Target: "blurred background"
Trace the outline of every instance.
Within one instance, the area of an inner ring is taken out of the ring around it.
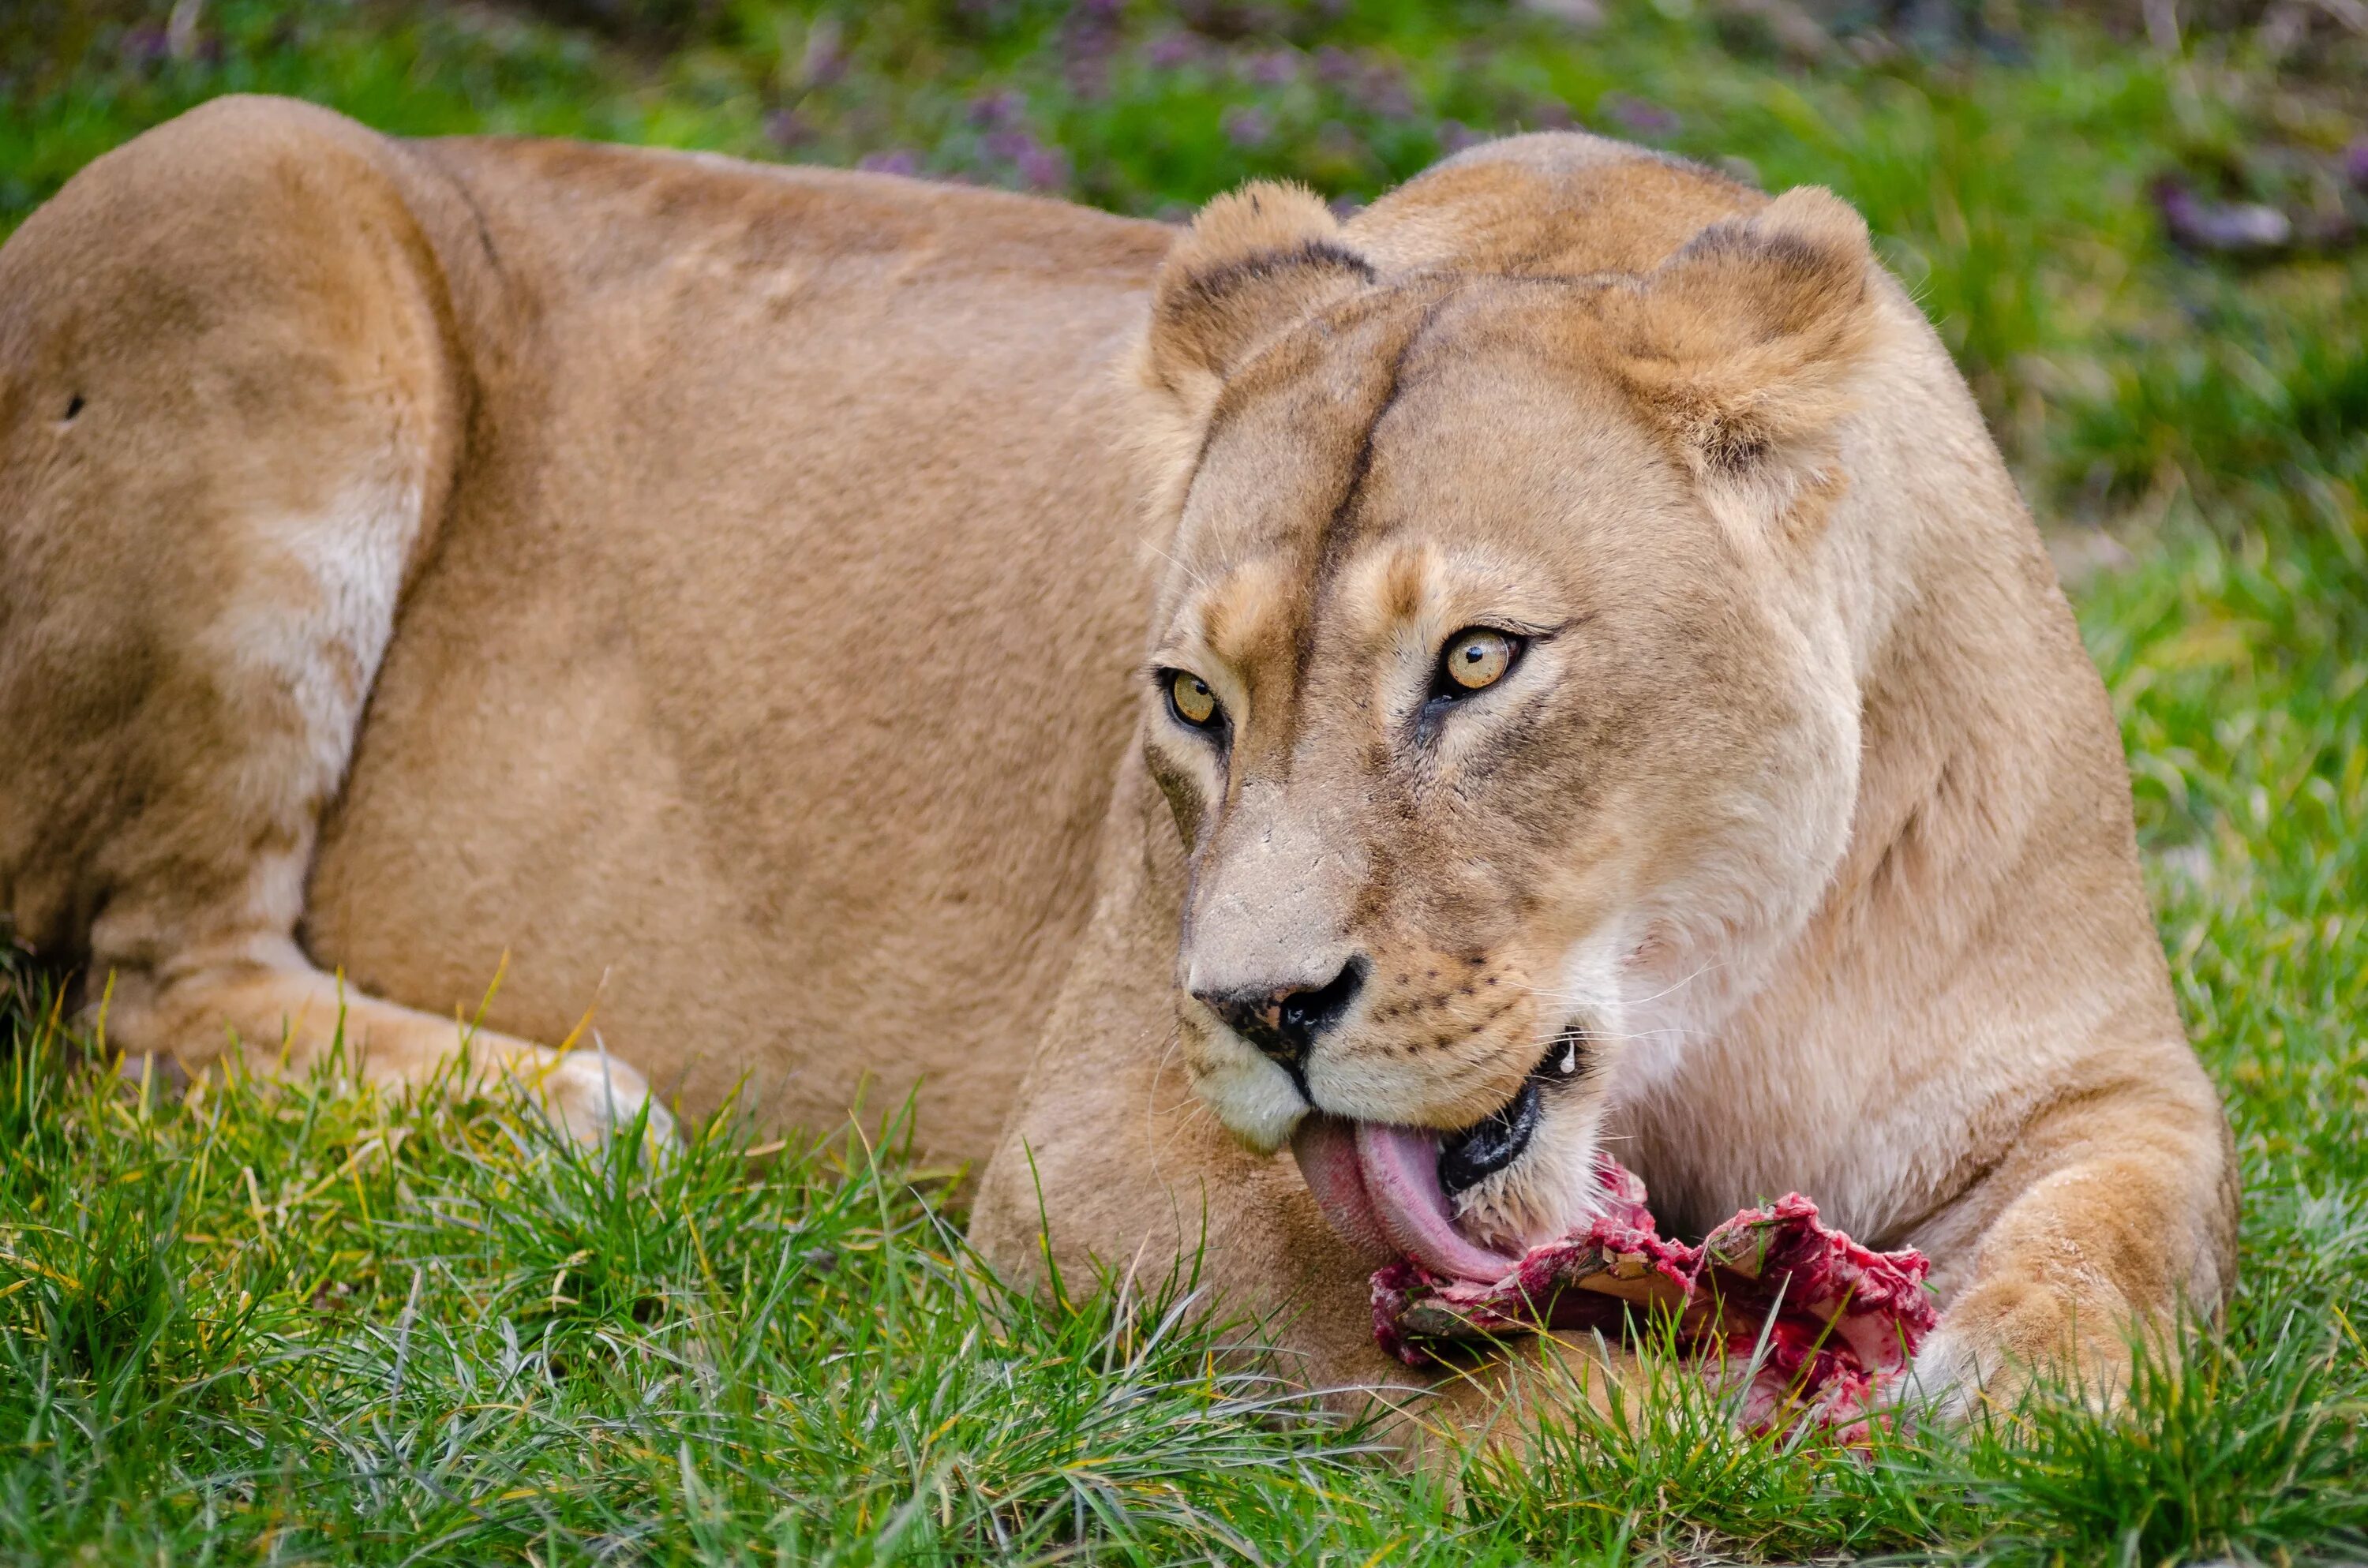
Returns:
[[[1577,125],[1709,160],[1770,187],[1824,182],[1859,205],[1961,361],[2020,472],[2052,522],[2094,524],[2189,504],[2210,515],[2260,505],[2238,493],[2306,471],[2315,483],[2282,503],[2358,520],[2359,430],[2368,412],[2360,244],[2368,196],[2368,0],[2108,0],[2058,6],[2004,0],[902,0],[820,6],[773,0],[521,0],[507,5],[388,0],[9,0],[0,16],[0,228],[11,226],[91,156],[199,100],[228,90],[293,93],[401,133],[503,131],[635,141],[972,180],[1167,217],[1249,176],[1290,176],[1353,205],[1472,141],[1519,130]]]
[[[2187,505],[2211,517],[2267,504],[2250,490],[2310,481],[2274,503],[2355,524],[2368,383],[2360,244],[2368,196],[2368,0],[2107,0],[2055,6],[2009,0],[886,0],[868,5],[752,0],[520,0],[506,5],[390,0],[8,0],[0,16],[0,229],[11,226],[91,156],[199,100],[228,90],[293,93],[401,133],[504,131],[635,141],[972,180],[1167,217],[1251,175],[1295,176],[1345,205],[1362,201],[1471,141],[1519,130],[1577,125],[1709,160],[1771,188],[1819,181],[1857,202],[1959,358],[2026,485],[2053,524],[2116,523]]]

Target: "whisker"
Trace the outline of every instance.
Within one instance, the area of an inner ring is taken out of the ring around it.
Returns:
[[[1534,1038],[1527,1043],[1526,1049],[1542,1050],[1573,1037],[1582,1042],[1598,1040],[1611,1042],[1670,1039],[1708,1040],[1714,1038],[1714,1032],[1674,1025],[1633,1031],[1608,1031],[1576,1026],[1564,1026],[1546,1035]]]
[[[1638,999],[1640,1004],[1657,1001],[1680,990],[1711,971],[1725,967],[1727,960],[1712,960],[1704,962],[1694,971],[1656,994]]]
[[[1161,557],[1188,576],[1196,586],[1205,589],[1210,585],[1207,578],[1177,557],[1156,545],[1146,544],[1151,552]]]
[[[1146,1088],[1145,1115],[1156,1126],[1158,1119],[1157,1094],[1159,1083],[1181,1048],[1181,1028],[1171,1031]],[[1190,1096],[1190,1106],[1185,1118],[1166,1138],[1153,1147],[1151,1161],[1154,1176],[1164,1176],[1162,1162],[1168,1146],[1190,1129],[1193,1115],[1208,1112],[1207,1103],[1195,1095]]]
[[[1634,1005],[1642,1006],[1664,999],[1684,989],[1705,974],[1726,966],[1729,960],[1716,960],[1707,961],[1658,992],[1634,999]],[[1589,1002],[1597,999],[1589,994],[1543,986],[1523,985],[1520,988],[1531,994],[1569,1003]]]

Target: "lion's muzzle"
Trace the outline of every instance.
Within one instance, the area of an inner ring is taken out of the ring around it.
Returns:
[[[1193,994],[1225,1024],[1289,1074],[1304,1098],[1312,1099],[1306,1081],[1306,1062],[1316,1038],[1338,1024],[1354,1004],[1369,966],[1362,958],[1350,958],[1329,982],[1315,988],[1266,984],[1196,990]]]

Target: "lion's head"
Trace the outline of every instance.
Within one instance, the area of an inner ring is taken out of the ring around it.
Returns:
[[[1583,1218],[1606,1098],[1646,1084],[1753,987],[1813,912],[1847,844],[1856,782],[1858,676],[1842,626],[1850,584],[1817,562],[1822,524],[1849,483],[1839,442],[1857,369],[1875,346],[1874,269],[1862,222],[1823,190],[1766,199],[1700,169],[1563,137],[1446,165],[1345,226],[1305,191],[1259,185],[1212,203],[1165,263],[1137,370],[1150,392],[1172,528],[1144,673],[1146,757],[1190,848],[1190,881],[1177,964],[1183,1050],[1198,1091],[1229,1128],[1263,1149],[1292,1142],[1326,1210],[1349,1238],[1468,1275]],[[1571,191],[1591,178],[1621,186],[1592,232]],[[1554,224],[1522,219],[1543,166],[1561,184]]]

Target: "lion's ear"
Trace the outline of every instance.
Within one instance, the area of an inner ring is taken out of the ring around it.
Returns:
[[[1870,278],[1874,265],[1863,220],[1842,200],[1819,187],[1789,190],[1753,216],[1713,224],[1649,275],[1603,300],[1617,370],[1645,410],[1669,433],[1699,477],[1739,479],[1808,459],[1851,403],[1851,385],[1872,335]]]
[[[1299,186],[1259,182],[1208,202],[1164,261],[1156,280],[1151,319],[1139,365],[1148,389],[1174,403],[1175,411],[1195,425],[1205,417],[1225,379],[1266,340],[1334,299],[1372,279],[1375,267],[1349,245],[1334,215],[1312,191]]]

